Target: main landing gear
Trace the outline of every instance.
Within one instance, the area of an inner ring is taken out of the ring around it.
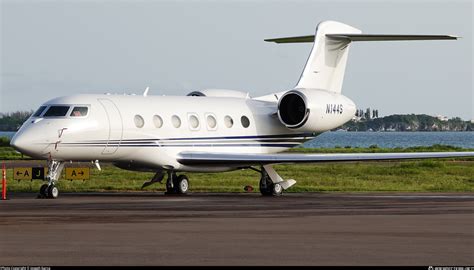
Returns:
[[[263,196],[281,196],[284,190],[288,189],[296,183],[294,179],[283,180],[270,165],[262,165],[260,170],[252,167],[247,167],[260,173],[261,176],[259,184],[260,191]],[[142,187],[143,188],[157,182],[161,183],[164,177],[167,173],[166,190],[165,194],[170,195],[175,195],[186,194],[189,189],[189,181],[187,175],[177,175],[175,171],[170,169],[158,171],[155,175],[151,180],[144,183]]]
[[[283,190],[282,186],[278,183],[273,183],[273,182],[266,171],[262,169],[261,174],[261,176],[259,184],[259,188],[262,195],[265,196],[281,196],[283,192]]]
[[[179,175],[178,177],[174,171],[170,170],[166,172],[165,172],[161,170],[157,172],[153,178],[149,181],[145,182],[142,186],[142,188],[146,187],[150,185],[158,182],[161,183],[166,173],[168,175],[166,183],[166,190],[165,194],[186,194],[189,190],[189,182],[188,177],[184,175]]]
[[[54,199],[58,197],[59,195],[59,191],[55,184],[59,178],[60,175],[64,166],[64,162],[55,160],[52,160],[48,161],[48,174],[46,177],[46,181],[47,179],[48,183],[41,186],[38,198],[45,198]]]
[[[175,172],[169,171],[168,174],[168,178],[166,184],[166,190],[165,194],[185,194],[188,192],[189,188],[189,181],[187,177],[188,176],[182,175],[177,176]]]
[[[259,186],[260,191],[263,196],[281,196],[283,193],[283,191],[294,185],[296,181],[292,179],[287,180],[283,180],[270,165],[263,165],[260,170],[252,168],[251,169],[258,171],[261,175]]]

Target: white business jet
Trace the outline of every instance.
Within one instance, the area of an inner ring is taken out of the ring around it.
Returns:
[[[166,194],[185,194],[189,188],[188,178],[180,172],[220,172],[241,169],[251,169],[260,172],[260,192],[264,195],[277,196],[297,182],[293,179],[283,180],[272,167],[273,164],[360,161],[460,157],[474,156],[474,152],[387,153],[339,154],[278,154],[339,126],[352,119],[357,111],[353,101],[341,94],[342,85],[350,44],[357,41],[428,40],[452,40],[458,37],[443,35],[382,35],[364,34],[356,28],[334,21],[324,21],[317,26],[315,35],[272,39],[266,41],[280,43],[314,42],[313,47],[298,83],[291,90],[253,98],[247,93],[233,90],[213,89],[192,92],[185,96],[148,96],[148,87],[142,95],[75,95],[56,98],[46,102],[26,121],[11,141],[11,145],[19,151],[34,158],[48,159],[47,183],[40,188],[40,195],[45,198],[57,198],[59,193],[55,184],[66,161],[94,161],[100,170],[99,161],[111,162],[120,168],[138,171],[151,171],[157,174],[143,186],[162,181],[167,173]]]

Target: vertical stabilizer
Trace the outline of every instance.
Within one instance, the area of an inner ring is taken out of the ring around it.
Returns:
[[[304,88],[323,89],[333,92],[340,93],[342,86],[347,60],[350,44],[350,40],[344,39],[332,39],[325,36],[328,34],[358,34],[362,33],[360,30],[345,24],[333,21],[325,21],[318,24],[316,31],[312,50],[299,80],[295,88]]]

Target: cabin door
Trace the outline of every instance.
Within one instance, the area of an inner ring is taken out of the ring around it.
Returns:
[[[115,153],[119,147],[122,139],[123,131],[122,118],[119,110],[115,103],[109,99],[97,99],[103,107],[106,113],[108,125],[108,131],[107,144],[103,150],[102,154],[106,155]]]

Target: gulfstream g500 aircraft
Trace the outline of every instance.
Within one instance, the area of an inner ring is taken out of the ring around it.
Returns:
[[[217,172],[248,168],[261,172],[260,190],[263,195],[278,195],[296,183],[293,179],[283,180],[271,166],[280,163],[357,161],[474,156],[474,152],[355,154],[276,154],[311,139],[324,132],[335,128],[351,120],[357,110],[355,104],[341,93],[342,85],[350,44],[357,41],[421,40],[449,40],[457,37],[442,35],[380,35],[364,34],[356,28],[335,21],[325,21],[318,24],[315,35],[265,40],[280,43],[314,42],[313,48],[298,82],[291,90],[254,98],[240,91],[210,89],[192,92],[186,96],[147,96],[148,88],[143,95],[75,95],[56,98],[46,102],[23,125],[10,143],[21,152],[33,157],[48,160],[48,183],[41,187],[40,193],[43,197],[56,198],[59,192],[55,184],[66,161],[104,161],[112,162],[120,168],[139,171],[154,171],[156,175],[143,186],[156,182],[161,182],[167,173],[166,189],[168,193],[182,194],[188,192],[189,182],[185,175],[176,175],[181,172]]]

